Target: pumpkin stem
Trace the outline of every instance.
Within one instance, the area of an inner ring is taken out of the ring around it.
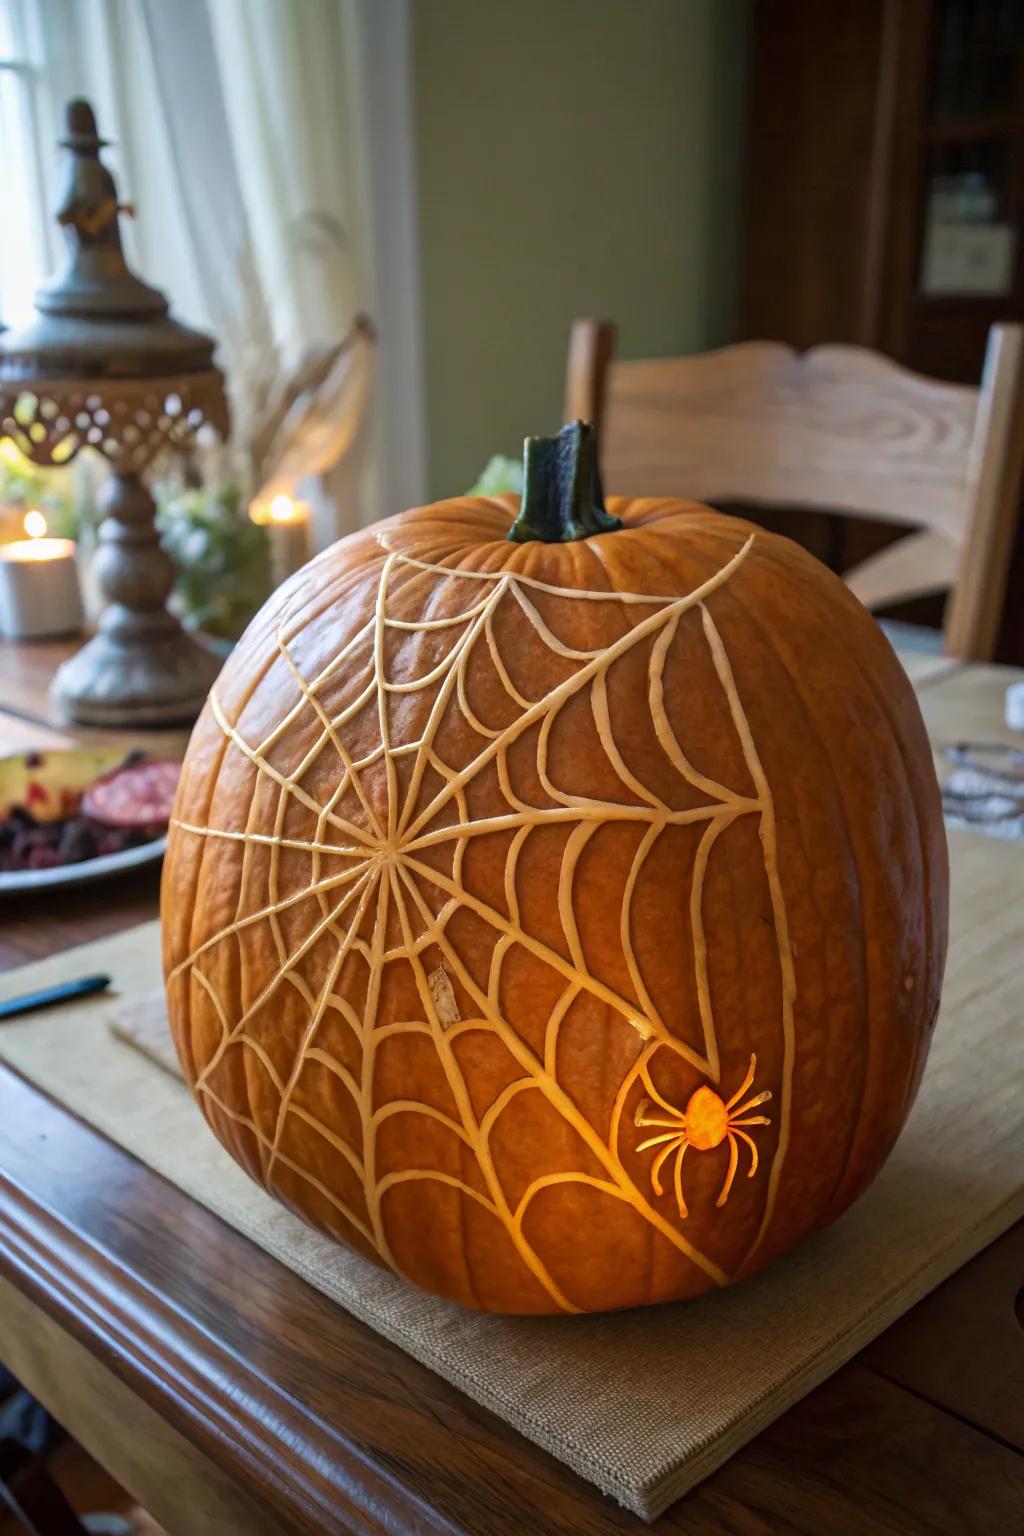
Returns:
[[[595,429],[591,424],[577,421],[563,427],[556,437],[528,437],[524,444],[524,487],[520,511],[507,536],[512,541],[569,542],[622,528],[621,520],[605,510],[597,461]]]

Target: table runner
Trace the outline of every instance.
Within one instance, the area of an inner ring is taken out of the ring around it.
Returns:
[[[598,1317],[515,1319],[484,1317],[425,1294],[311,1231],[246,1178],[204,1129],[184,1085],[111,1032],[111,1018],[133,999],[143,1000],[159,982],[158,925],[150,924],[0,977],[0,997],[88,971],[108,970],[120,996],[97,997],[0,1026],[0,1057],[367,1323],[645,1519],[652,1519],[851,1356],[911,1305],[1024,1214],[1024,1060],[1019,955],[1024,864],[1019,846],[952,831],[953,937],[940,1020],[919,1100],[888,1164],[866,1195],[838,1223],[758,1278],[692,1302]]]

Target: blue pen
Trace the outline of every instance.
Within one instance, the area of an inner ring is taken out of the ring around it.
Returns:
[[[111,979],[108,975],[96,974],[52,986],[36,992],[24,994],[0,1002],[0,1020],[18,1016],[56,1004],[102,991],[110,986]]]

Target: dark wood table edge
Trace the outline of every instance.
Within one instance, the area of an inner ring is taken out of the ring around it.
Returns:
[[[327,1424],[224,1344],[83,1232],[69,1227],[54,1210],[9,1175],[0,1175],[0,1273],[230,1476],[247,1475],[288,1526],[364,1536],[392,1536],[396,1531],[434,1536],[464,1536],[463,1527],[444,1520],[334,1425]],[[0,1078],[11,1078],[107,1145],[119,1158],[136,1159],[2,1062]],[[282,1411],[302,1417],[301,1454],[284,1463],[271,1425]],[[218,1365],[245,1389],[232,1397],[230,1414],[210,1375]],[[161,1181],[175,1199],[195,1202],[148,1167],[145,1175]],[[241,1243],[249,1242],[202,1206],[203,1215]]]
[[[320,1293],[276,1259],[11,1068],[0,1062],[0,1148],[15,1174],[0,1176],[0,1274],[269,1514],[282,1532],[343,1536],[502,1536],[529,1531],[539,1536],[611,1536],[717,1530],[723,1487],[744,1486],[744,1470],[717,1474],[649,1527]],[[270,1277],[272,1307],[281,1309],[283,1338],[266,1341],[267,1296],[252,1322],[253,1351],[266,1346],[272,1370],[264,1371],[222,1317],[224,1293],[208,1273],[211,1263],[223,1273],[242,1270],[255,1295]],[[159,1203],[176,1211],[196,1262],[161,1252],[138,1221],[140,1202],[155,1193]],[[76,1198],[65,1201],[60,1184],[48,1200],[44,1163],[58,1173],[90,1163],[92,1186],[79,1203],[90,1220],[75,1220]],[[320,1317],[325,1321],[317,1358],[288,1362],[288,1339]],[[881,1362],[858,1355],[845,1370],[887,1381]],[[363,1374],[334,1400],[335,1373],[340,1387],[354,1355]],[[119,1210],[118,1169],[130,1180],[128,1218]],[[926,1403],[930,1400],[897,1374],[890,1386]],[[780,1420],[769,1459],[794,1434]],[[798,1424],[815,1415],[813,1392],[797,1413]],[[957,1419],[955,1409],[936,1403],[935,1410]],[[324,1381],[330,1388],[329,1413],[324,1413]],[[204,1310],[221,1328],[204,1327]],[[961,1418],[965,1432],[980,1428]]]

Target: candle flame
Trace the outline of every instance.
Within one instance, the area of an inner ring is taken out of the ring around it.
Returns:
[[[292,521],[296,515],[296,505],[291,497],[282,494],[274,497],[271,501],[268,509],[270,521],[279,523]]]
[[[25,515],[23,521],[24,532],[30,538],[41,538],[47,534],[47,523],[44,514],[37,510],[30,510]]]
[[[307,503],[296,499],[286,493],[279,493],[267,499],[261,499],[250,504],[249,513],[251,520],[260,525],[303,525],[309,523],[309,508]]]

